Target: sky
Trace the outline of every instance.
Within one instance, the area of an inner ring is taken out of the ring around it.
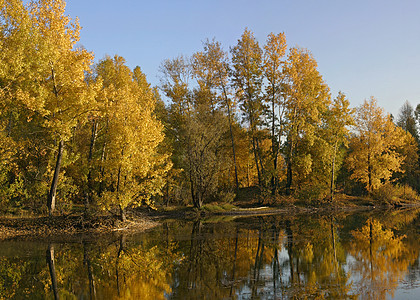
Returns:
[[[176,57],[180,54],[189,56],[202,49],[202,41],[214,38],[222,44],[225,50],[236,45],[245,28],[251,30],[262,47],[265,42],[268,34],[284,32],[289,47],[299,46],[310,50],[318,63],[318,69],[331,90],[332,98],[340,91],[346,94],[352,106],[356,107],[372,96],[378,100],[378,104],[388,112],[396,116],[405,101],[409,101],[413,107],[420,103],[420,1],[414,0],[260,0],[213,0],[209,1],[193,0],[119,0],[67,0],[66,12],[73,18],[78,17],[82,27],[80,44],[89,50],[94,52],[96,61],[108,55],[112,56],[117,55],[124,57],[129,67],[140,66],[152,86],[159,85],[159,67],[164,60]]]

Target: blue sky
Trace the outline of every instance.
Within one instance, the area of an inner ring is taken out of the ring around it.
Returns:
[[[67,0],[67,13],[72,17],[78,17],[82,27],[81,44],[95,53],[96,61],[107,55],[117,54],[124,57],[130,67],[140,66],[152,85],[159,85],[159,67],[164,59],[176,57],[181,54],[189,55],[202,49],[202,41],[213,37],[220,41],[226,50],[235,45],[246,27],[252,31],[262,47],[269,32],[284,32],[289,46],[298,46],[306,48],[312,52],[318,63],[320,72],[331,89],[334,98],[340,90],[345,93],[353,106],[357,106],[371,96],[377,97],[379,103],[386,111],[396,115],[403,103],[407,100],[415,107],[420,101],[420,1],[412,0],[304,0],[261,0],[257,1],[221,0],[205,1],[195,0],[166,0],[142,1],[122,0],[118,1],[98,0]]]

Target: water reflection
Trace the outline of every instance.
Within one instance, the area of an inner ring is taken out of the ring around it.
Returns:
[[[372,213],[340,214],[325,216],[306,215],[253,217],[227,221],[198,220],[194,222],[170,221],[150,232],[134,235],[119,235],[96,238],[73,238],[71,242],[63,242],[58,239],[46,241],[8,241],[0,244],[0,299],[64,299],[73,297],[80,299],[258,299],[320,298],[345,299],[383,299],[387,297],[420,298],[419,239],[419,209],[389,213],[383,212],[377,215]]]

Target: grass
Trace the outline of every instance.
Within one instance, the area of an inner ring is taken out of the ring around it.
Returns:
[[[215,202],[210,204],[205,204],[202,208],[202,210],[214,213],[219,212],[229,211],[237,209],[238,208],[234,205],[229,203],[219,203]]]

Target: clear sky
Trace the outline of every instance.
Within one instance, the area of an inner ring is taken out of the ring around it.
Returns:
[[[371,96],[377,97],[379,103],[386,111],[396,115],[403,103],[407,100],[415,107],[420,101],[420,1],[414,0],[223,0],[150,0],[146,1],[124,0],[67,0],[67,13],[72,17],[78,17],[82,27],[81,44],[95,53],[96,61],[107,55],[117,54],[125,58],[130,67],[140,66],[152,85],[159,85],[159,67],[164,59],[172,58],[181,54],[188,55],[202,50],[202,41],[212,37],[221,42],[226,50],[235,45],[246,27],[252,31],[262,47],[269,32],[285,32],[289,46],[298,46],[306,48],[312,52],[318,63],[320,72],[331,89],[334,98],[340,90],[345,93],[353,106],[357,106]]]

